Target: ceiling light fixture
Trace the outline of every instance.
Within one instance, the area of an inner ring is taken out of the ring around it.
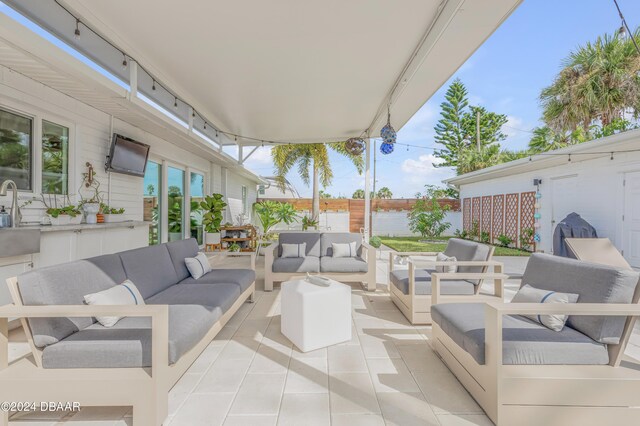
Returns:
[[[128,62],[125,54],[123,53],[122,52],[123,58],[122,65],[123,69],[126,69],[128,65]]]
[[[76,19],[76,27],[74,33],[74,37],[77,39],[79,39],[81,34],[80,31],[79,27],[80,21],[79,19]]]
[[[177,98],[178,97],[174,96],[174,108],[177,108],[178,106],[177,102]]]
[[[155,79],[153,79],[152,86],[152,90],[154,91],[156,90]]]

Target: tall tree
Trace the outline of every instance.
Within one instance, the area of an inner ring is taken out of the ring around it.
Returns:
[[[317,221],[320,211],[320,183],[324,187],[330,186],[333,176],[333,172],[329,158],[329,149],[334,151],[346,157],[353,163],[360,174],[363,172],[364,162],[362,155],[355,156],[346,151],[344,141],[339,143],[323,144],[323,143],[278,145],[272,149],[271,153],[275,169],[276,178],[279,186],[284,190],[286,174],[296,165],[298,172],[304,183],[308,185],[312,182],[313,193],[312,212],[312,218]]]
[[[500,148],[499,144],[490,144],[486,145],[482,145],[479,151],[475,146],[465,147],[459,154],[458,164],[456,169],[458,175],[463,174],[493,166],[502,162]]]
[[[444,160],[442,163],[433,166],[440,167],[457,167],[458,152],[467,145],[465,133],[463,126],[463,118],[468,106],[467,91],[464,85],[460,79],[455,79],[449,87],[445,95],[445,101],[440,105],[441,109],[441,117],[435,127],[435,142],[444,145],[442,149],[434,151],[434,155]]]
[[[382,199],[390,199],[394,196],[393,195],[391,191],[388,187],[382,187],[377,193],[377,198]]]
[[[543,121],[557,133],[570,132],[581,126],[586,132],[595,121],[605,127],[616,119],[623,118],[626,111],[631,112],[636,119],[640,111],[640,80],[637,75],[640,71],[640,58],[631,38],[606,35],[598,37],[594,43],[589,42],[570,53],[564,61],[562,69],[551,85],[542,90],[540,99],[543,110]],[[637,29],[633,37],[640,40],[640,34]]]

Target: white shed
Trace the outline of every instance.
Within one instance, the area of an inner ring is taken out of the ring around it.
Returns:
[[[493,240],[502,233],[512,236],[517,242],[523,229],[531,226],[537,235],[536,251],[552,252],[552,238],[555,225],[571,212],[576,212],[595,227],[600,237],[608,237],[623,254],[630,264],[640,268],[640,130],[634,130],[596,140],[498,165],[452,178],[444,182],[459,187],[463,213],[463,227],[469,231],[476,221],[481,231],[488,232]],[[535,185],[534,179],[540,179],[539,185]]]

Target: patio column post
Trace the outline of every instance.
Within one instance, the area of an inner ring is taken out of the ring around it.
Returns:
[[[364,187],[365,194],[364,198],[365,202],[365,208],[364,215],[365,213],[364,224],[364,238],[367,243],[369,240],[371,228],[371,223],[370,186],[370,171],[371,149],[371,141],[367,133],[366,143],[365,166],[365,189]]]
[[[230,221],[228,217],[229,215],[229,202],[227,196],[227,180],[228,176],[227,173],[228,169],[226,167],[222,167],[221,170],[221,193],[223,196],[227,205],[225,208],[224,213],[224,220],[226,221]]]

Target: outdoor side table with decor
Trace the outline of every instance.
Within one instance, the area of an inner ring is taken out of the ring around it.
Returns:
[[[281,332],[303,352],[307,352],[351,340],[351,287],[333,280],[328,287],[320,286],[302,279],[289,281],[282,283],[281,292]]]

